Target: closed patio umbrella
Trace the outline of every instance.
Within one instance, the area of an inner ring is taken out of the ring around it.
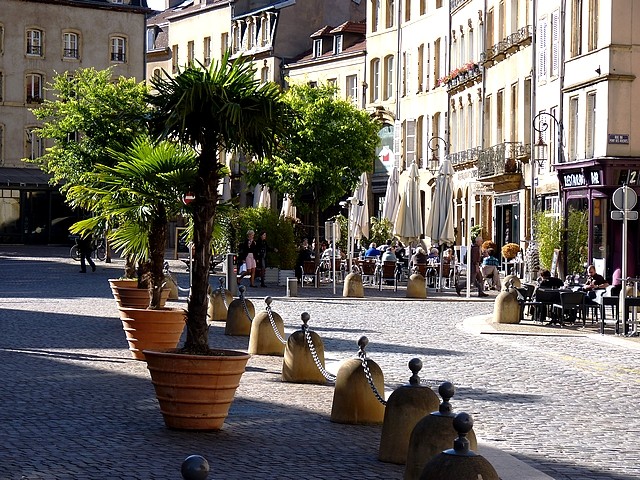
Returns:
[[[297,213],[296,208],[293,204],[292,200],[288,194],[285,194],[283,200],[280,216],[287,218],[296,218]]]
[[[397,167],[394,165],[388,179],[385,198],[382,213],[382,217],[387,219],[393,223],[395,219],[399,205],[399,175]]]
[[[254,194],[254,207],[270,208],[271,204],[270,192],[268,187],[263,185],[257,185]]]
[[[423,233],[419,183],[419,173],[417,165],[413,162],[409,169],[409,175],[403,191],[400,196],[400,200],[394,224],[394,235],[400,238],[401,241],[406,244],[419,240],[422,233]]]
[[[362,172],[358,186],[355,191],[353,197],[358,201],[351,208],[349,223],[349,225],[351,236],[354,240],[359,240],[364,237],[369,237],[368,201],[367,203],[368,183],[367,174]]]

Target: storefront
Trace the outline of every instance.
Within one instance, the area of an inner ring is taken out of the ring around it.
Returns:
[[[560,164],[556,165],[560,185],[563,216],[568,238],[580,238],[580,228],[585,227],[586,244],[582,246],[565,244],[564,258],[566,267],[569,259],[574,258],[579,255],[584,264],[604,263],[605,277],[610,280],[614,270],[621,267],[622,253],[622,222],[611,218],[611,211],[616,209],[612,204],[611,199],[614,191],[625,183],[640,194],[640,161],[633,159],[609,159],[605,160],[591,160],[587,162]],[[628,221],[627,274],[633,276],[640,272],[640,257],[633,246],[637,246],[640,239],[640,222]],[[579,221],[584,218],[584,225]]]
[[[496,194],[494,198],[495,231],[494,240],[498,249],[498,256],[501,249],[505,244],[510,243],[520,244],[521,212],[521,205],[526,205],[521,200],[519,191],[503,194]]]

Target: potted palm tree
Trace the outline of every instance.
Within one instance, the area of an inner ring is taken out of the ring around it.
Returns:
[[[165,141],[154,144],[149,137],[142,136],[134,140],[133,144],[123,150],[107,149],[107,153],[115,162],[113,166],[97,164],[94,171],[86,175],[84,184],[73,186],[69,193],[72,205],[93,211],[94,217],[75,223],[71,230],[81,234],[91,231],[106,220],[118,226],[107,233],[113,247],[149,270],[149,290],[141,290],[144,302],[136,307],[120,306],[120,314],[133,357],[144,361],[143,348],[171,348],[177,345],[185,325],[185,311],[181,308],[163,308],[164,259],[167,243],[168,217],[181,211],[182,203],[180,199],[195,177],[195,153],[191,148],[182,146],[174,142]],[[123,292],[139,289],[122,287],[119,292]]]
[[[194,261],[190,296],[188,301],[186,342],[180,349],[168,352],[144,351],[166,425],[170,428],[215,430],[221,428],[249,357],[245,352],[214,349],[209,346],[209,326],[207,322],[208,282],[212,234],[214,227],[218,196],[218,185],[225,167],[222,160],[227,152],[242,151],[245,155],[267,156],[275,149],[278,137],[286,132],[288,109],[282,100],[279,87],[272,83],[261,83],[252,64],[240,58],[231,61],[227,52],[220,61],[205,67],[200,64],[187,66],[174,77],[167,76],[153,77],[152,82],[153,91],[149,96],[149,102],[154,108],[151,118],[151,131],[159,139],[175,139],[197,150],[197,175],[190,191],[196,196],[188,206],[193,222]],[[189,385],[185,391],[178,385],[182,380]],[[201,406],[212,409],[209,411],[199,410]],[[208,373],[216,377],[207,378]]]

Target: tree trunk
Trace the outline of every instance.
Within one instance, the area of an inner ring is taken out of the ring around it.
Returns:
[[[209,349],[208,340],[208,325],[206,319],[208,304],[209,270],[211,257],[211,244],[217,199],[217,190],[219,179],[217,160],[217,151],[203,146],[198,162],[199,168],[194,191],[195,198],[191,205],[193,212],[194,233],[193,231],[194,256],[191,291],[188,303],[187,326],[187,336],[183,351],[191,353],[207,353]]]
[[[162,288],[164,284],[164,257],[166,248],[167,240],[168,222],[164,206],[160,205],[158,214],[153,222],[149,237],[149,243],[151,266],[151,279],[150,286],[151,298],[149,308],[154,309],[160,308],[160,301]]]
[[[319,205],[317,200],[314,205],[314,222],[315,238],[315,242],[316,246],[314,254],[315,254],[316,266],[317,266],[320,260],[320,237],[319,220],[320,214]],[[326,233],[325,236],[326,239]]]

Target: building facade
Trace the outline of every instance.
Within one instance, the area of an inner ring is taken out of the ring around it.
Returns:
[[[69,241],[67,228],[73,220],[72,214],[55,187],[48,185],[48,177],[33,165],[23,162],[24,158],[36,158],[43,153],[48,144],[32,131],[39,125],[30,110],[53,94],[45,88],[56,74],[88,67],[99,69],[113,67],[115,74],[143,80],[145,52],[143,38],[145,15],[148,11],[145,0],[3,0],[0,12],[0,243],[61,243]]]

